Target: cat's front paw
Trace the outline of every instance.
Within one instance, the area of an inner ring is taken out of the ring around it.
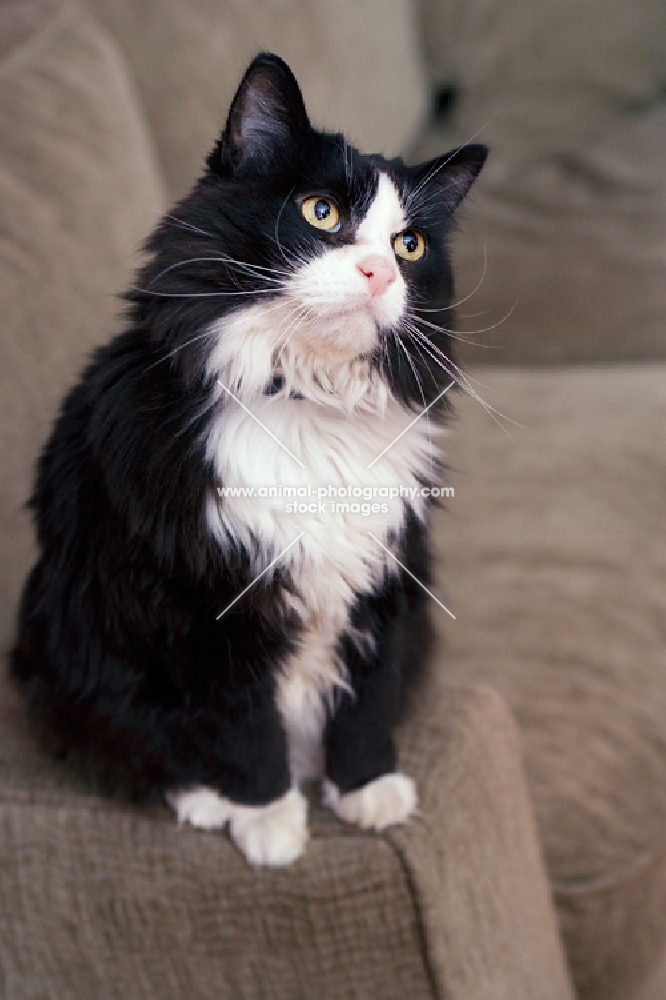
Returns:
[[[265,806],[255,807],[241,805],[224,798],[211,788],[199,787],[187,790],[173,791],[166,793],[166,801],[176,813],[180,823],[187,822],[200,829],[209,830],[221,829],[229,821],[231,837],[249,863],[255,866],[282,866],[290,864],[302,854],[308,838],[307,823],[307,801],[297,789],[293,789],[281,798]]]
[[[344,794],[331,782],[325,781],[323,787],[323,804],[334,811],[339,818],[349,823],[355,824],[364,829],[382,830],[389,826],[406,822],[417,808],[417,796],[415,784],[408,776],[399,773],[385,774],[357,790]]]
[[[280,799],[264,807],[235,807],[230,824],[231,836],[250,864],[257,866],[267,865],[276,867],[290,864],[301,856],[308,838],[307,823],[307,801],[298,789],[293,789]]]
[[[231,817],[234,807],[232,803],[218,794],[214,789],[202,786],[180,791],[173,790],[166,793],[165,797],[168,804],[176,813],[179,823],[188,823],[197,828],[207,830],[221,829]]]

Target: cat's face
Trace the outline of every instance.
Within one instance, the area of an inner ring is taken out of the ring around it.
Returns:
[[[300,236],[300,245],[309,249],[302,255],[306,261],[285,285],[285,302],[314,319],[312,336],[321,342],[321,349],[353,356],[375,350],[381,337],[401,323],[407,304],[407,277],[403,275],[394,247],[397,243],[406,257],[413,242],[412,257],[419,255],[418,233],[407,229],[407,221],[398,190],[388,172],[366,171],[364,179],[365,197],[361,205],[330,181],[314,194],[298,195],[294,206],[301,214],[305,223],[295,220],[304,231]]]
[[[401,399],[422,401],[424,381],[432,385],[452,374],[447,368],[452,287],[447,241],[453,213],[480,170],[486,155],[485,146],[470,145],[426,164],[409,168],[401,161],[362,155],[340,136],[319,132],[310,125],[296,81],[281,59],[264,55],[252,62],[232,103],[226,128],[208,159],[208,172],[172,216],[167,216],[148,245],[155,257],[142,276],[143,293],[134,292],[169,346],[186,366],[205,351],[207,373],[226,373],[236,386],[259,391],[273,379],[287,376],[296,383],[305,369],[321,384],[330,372],[360,361],[375,368]]]

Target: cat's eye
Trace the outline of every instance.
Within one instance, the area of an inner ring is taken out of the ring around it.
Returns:
[[[426,247],[425,240],[422,234],[416,230],[408,229],[396,235],[393,240],[393,247],[397,256],[408,261],[416,261],[423,257]]]
[[[313,196],[307,198],[302,202],[301,211],[307,222],[315,228],[329,232],[337,232],[341,227],[340,211],[332,199],[324,196]]]

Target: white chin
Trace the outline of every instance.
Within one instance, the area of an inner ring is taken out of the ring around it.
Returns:
[[[377,345],[379,338],[379,327],[374,315],[365,307],[354,310],[349,310],[334,316],[322,317],[315,325],[319,338],[325,342],[326,346],[343,353],[355,356],[371,351]]]

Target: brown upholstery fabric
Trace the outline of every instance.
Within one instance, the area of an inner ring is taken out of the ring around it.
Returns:
[[[382,151],[394,155],[415,138],[425,111],[425,81],[418,46],[414,6],[411,0],[349,0],[264,0],[260,4],[238,0],[222,3],[212,0],[142,0],[87,0],[93,11],[114,34],[128,58],[144,101],[172,195],[183,196],[200,172],[203,159],[223,125],[231,98],[250,59],[261,49],[273,50],[287,60],[302,86],[313,122],[332,131],[340,130],[367,151]]]
[[[483,283],[463,311],[482,315],[464,323],[469,330],[491,326],[516,306],[509,320],[495,329],[470,338],[498,349],[463,351],[475,364],[666,359],[664,261],[666,254],[666,182],[663,166],[666,155],[666,7],[661,0],[598,0],[549,2],[545,0],[422,0],[423,36],[433,79],[454,84],[457,98],[449,119],[420,143],[414,155],[433,155],[476,134],[491,145],[491,156],[475,190],[458,247],[458,287],[466,295],[482,274],[484,244],[489,260]]]
[[[459,85],[458,117],[466,130],[480,125],[472,120],[483,114],[494,117],[487,125],[489,138],[511,149],[512,159],[537,153],[557,154],[603,137],[616,123],[618,112],[647,107],[660,99],[665,76],[666,54],[666,9],[660,0],[638,0],[630,5],[621,0],[588,0],[583,6],[575,0],[560,0],[556,6],[547,0],[435,0],[417,0],[422,20],[422,37],[430,72],[435,80],[451,80]]]
[[[520,723],[532,798],[577,985],[586,1000],[626,1000],[666,943],[666,547],[664,528],[666,473],[661,428],[666,420],[666,367],[654,366],[519,373],[478,372],[479,390],[489,402],[518,423],[502,431],[473,399],[460,400],[460,433],[451,441],[451,460],[458,471],[448,513],[438,519],[440,563],[447,586],[444,602],[458,617],[454,623],[439,614],[448,642],[447,677],[492,683],[506,698]]]
[[[666,995],[666,951],[664,951],[661,962],[655,970],[649,981],[641,992],[637,1000],[662,1000]]]
[[[24,0],[0,4],[0,37],[3,51],[0,60],[0,299],[2,306],[0,425],[0,647],[7,647],[19,588],[33,556],[31,533],[23,506],[29,494],[33,462],[48,433],[57,405],[91,347],[108,337],[118,305],[112,294],[126,283],[136,262],[133,253],[163,205],[161,182],[124,65],[112,43],[71,4],[47,0]]]
[[[423,817],[381,836],[361,834],[315,806],[307,853],[293,868],[252,871],[223,834],[207,834],[178,826],[168,811],[133,808],[103,800],[76,786],[66,768],[39,754],[25,724],[22,708],[2,677],[0,694],[0,952],[6,1000],[54,996],[61,1000],[105,1000],[122,996],[137,1000],[272,998],[339,1000],[438,998],[452,1000],[562,1000],[572,999],[527,796],[517,732],[500,698],[487,688],[443,688],[401,733],[402,765],[418,780]]]

